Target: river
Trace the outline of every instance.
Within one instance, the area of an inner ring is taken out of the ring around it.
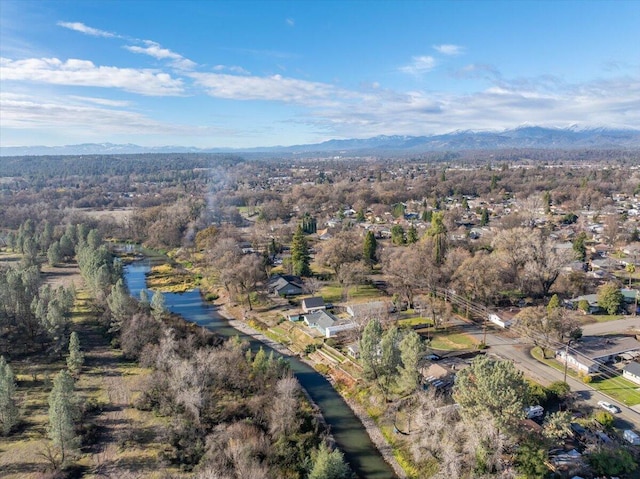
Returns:
[[[389,465],[385,462],[377,449],[371,441],[361,422],[324,376],[315,371],[312,367],[293,356],[288,356],[288,361],[299,382],[319,408],[339,448],[343,451],[345,458],[360,479],[394,479],[398,477]],[[199,289],[183,293],[164,293],[166,307],[172,312],[180,315],[187,320],[208,328],[225,337],[237,336],[251,343],[253,349],[261,345],[269,353],[270,348],[234,328],[217,312],[216,308],[202,300]],[[141,290],[146,288],[146,273],[151,269],[148,259],[129,264],[124,267],[125,280],[131,295],[138,298]]]

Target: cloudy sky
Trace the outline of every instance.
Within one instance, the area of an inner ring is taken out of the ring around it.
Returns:
[[[427,135],[462,129],[505,129],[527,124],[560,127],[575,125],[640,128],[640,1],[430,1],[392,0],[206,1],[99,0],[69,1],[0,0],[0,142],[1,146],[58,145],[92,142],[134,143],[146,146],[248,147],[312,143],[334,138],[366,138],[382,134]]]

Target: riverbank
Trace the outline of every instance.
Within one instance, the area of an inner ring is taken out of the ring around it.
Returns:
[[[388,443],[374,420],[370,417],[362,406],[351,398],[341,395],[342,398],[360,421],[371,440],[387,464],[389,464],[400,479],[407,479],[407,475],[394,456],[392,447]],[[248,325],[245,321],[239,319],[227,308],[225,302],[217,303],[220,309],[219,313],[227,320],[232,327],[245,334],[252,337],[277,351],[285,357],[296,356],[302,361],[314,368],[314,363],[306,358],[295,354],[285,346],[269,338],[257,330]],[[327,375],[327,378],[337,392],[341,392],[335,386],[334,379]],[[307,395],[308,399],[313,403],[310,397]]]

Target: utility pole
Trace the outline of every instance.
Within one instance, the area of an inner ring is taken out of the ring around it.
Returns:
[[[564,368],[564,377],[563,382],[567,384],[567,375],[568,359],[568,355],[569,347],[573,340],[569,340],[566,345],[565,349]]]

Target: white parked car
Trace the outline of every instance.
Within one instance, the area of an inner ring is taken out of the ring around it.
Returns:
[[[619,413],[620,409],[616,406],[605,401],[601,401],[597,402],[598,406],[613,414]]]

